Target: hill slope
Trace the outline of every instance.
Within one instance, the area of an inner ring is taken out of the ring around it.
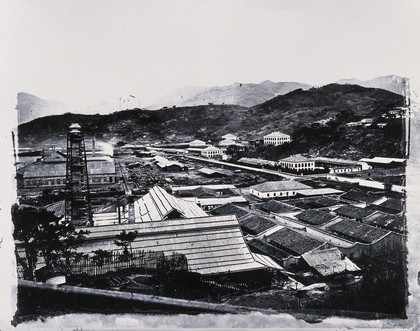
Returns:
[[[73,122],[79,122],[87,132],[94,131],[98,139],[114,142],[120,140],[139,142],[145,139],[160,140],[189,139],[193,138],[218,141],[222,135],[229,132],[238,134],[247,139],[261,139],[263,135],[273,131],[280,131],[294,135],[295,142],[300,144],[295,149],[328,155],[353,151],[347,154],[353,158],[386,152],[390,157],[400,153],[401,127],[395,133],[395,137],[385,136],[384,130],[364,132],[365,128],[349,128],[344,124],[365,117],[371,117],[376,120],[385,112],[393,107],[402,105],[402,97],[384,90],[365,88],[359,86],[331,84],[320,88],[313,88],[307,91],[298,90],[274,98],[264,103],[251,108],[247,108],[234,105],[212,105],[164,109],[153,111],[135,109],[101,116],[67,114],[42,118],[19,126],[19,140],[21,145],[34,145],[47,142],[64,144],[65,136],[68,126]],[[305,134],[315,128],[325,130],[327,134],[307,138]],[[322,119],[327,125],[319,124]],[[353,137],[350,141],[345,137]],[[333,144],[339,141],[341,145]],[[377,146],[373,146],[374,140]]]

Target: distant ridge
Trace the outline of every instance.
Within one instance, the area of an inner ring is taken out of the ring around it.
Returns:
[[[380,88],[397,94],[404,95],[404,82],[407,78],[402,77],[397,75],[388,75],[386,76],[382,76],[378,77],[368,80],[363,81],[355,78],[349,79],[342,79],[337,81],[338,84],[354,84],[365,87],[376,88]]]
[[[311,85],[295,82],[274,82],[267,80],[260,83],[241,83],[237,82],[227,86],[216,86],[200,90],[195,94],[187,98],[183,97],[181,102],[179,99],[172,104],[178,106],[186,106],[205,105],[210,103],[217,104],[230,104],[248,107],[254,106],[270,99],[278,95],[283,95],[294,90],[299,89],[307,90],[312,87]],[[171,106],[171,101],[167,101],[167,106]]]

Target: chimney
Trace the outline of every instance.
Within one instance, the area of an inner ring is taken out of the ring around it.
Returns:
[[[96,143],[95,139],[95,135],[93,132],[92,137],[92,157],[95,157],[96,156],[95,149],[95,141]]]

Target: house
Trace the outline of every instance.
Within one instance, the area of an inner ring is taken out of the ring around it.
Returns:
[[[365,126],[371,126],[374,120],[372,119],[374,118],[362,118],[360,122]]]
[[[222,157],[224,153],[223,150],[213,146],[209,146],[201,150],[201,153],[200,153],[202,157],[211,158],[213,158]]]
[[[189,148],[190,147],[203,147],[207,146],[206,142],[205,142],[201,140],[194,140],[188,143]]]
[[[344,205],[333,211],[338,215],[349,219],[352,219],[360,221],[369,216],[370,216],[378,211],[369,207],[363,208],[351,205]]]
[[[261,199],[282,198],[295,196],[299,191],[311,189],[313,188],[297,181],[289,180],[287,181],[273,181],[261,183],[250,187],[250,193],[255,196]]]
[[[276,131],[264,136],[263,139],[265,145],[269,145],[271,144],[276,146],[281,145],[288,142],[291,142],[291,136],[280,132],[278,131]]]
[[[340,173],[357,172],[363,170],[367,170],[371,169],[371,166],[364,162],[342,159],[335,158],[321,157],[315,157],[314,160],[316,166],[320,166],[324,167],[328,169],[330,173]]]
[[[304,253],[302,256],[303,261],[316,272],[319,276],[329,278],[345,274],[353,274],[358,273],[362,270],[341,252],[341,251],[334,247],[334,248],[312,251],[313,252]]]
[[[325,243],[311,237],[303,234],[297,231],[285,227],[267,236],[266,237],[266,242],[270,244],[281,249],[286,252],[294,256],[300,256],[305,253],[313,251],[321,248],[325,246]]]
[[[250,214],[240,219],[239,218],[239,223],[243,232],[247,234],[253,235],[257,235],[266,230],[272,228],[277,225],[273,221],[267,218],[254,214]]]
[[[275,166],[276,162],[268,160],[256,158],[250,158],[242,157],[236,162],[254,166],[262,167],[265,166]]]
[[[139,199],[134,201],[134,222],[142,222],[159,221],[177,218],[185,218],[204,217],[208,215],[205,211],[200,208],[196,203],[175,197],[166,192],[164,189],[156,185],[144,196]],[[124,216],[128,219],[130,211],[125,211]]]
[[[231,146],[234,145],[241,145],[234,140],[229,139],[225,139],[220,141],[219,140],[218,146],[225,147]]]
[[[235,141],[239,139],[238,138],[236,135],[228,133],[228,134],[223,135],[222,138],[224,140],[231,140]]]
[[[373,167],[378,168],[382,167],[383,168],[388,168],[405,166],[406,164],[406,159],[400,158],[377,157],[372,158],[363,158],[358,161],[362,162],[366,162]]]
[[[57,158],[48,158],[28,165],[18,170],[22,173],[23,183],[23,188],[41,189],[54,188],[64,188],[66,185],[66,158]],[[88,158],[86,163],[89,181],[89,185],[96,186],[112,185],[117,182],[116,173],[116,168],[113,159],[108,157],[97,157],[93,158]]]
[[[302,212],[296,215],[295,214],[295,218],[304,223],[317,226],[325,224],[331,222],[336,216],[326,212],[314,209],[310,209]]]
[[[351,127],[361,126],[364,124],[360,122],[360,121],[358,122],[348,122],[346,125],[346,126]]]
[[[270,200],[268,201],[263,203],[259,203],[255,205],[256,208],[262,211],[271,215],[292,215],[300,212],[302,210],[293,206],[279,201],[274,200]]]
[[[166,157],[158,156],[154,156],[154,161],[159,168],[161,170],[167,172],[177,172],[182,171],[186,169],[186,166],[182,163],[176,161],[172,161],[165,158]]]
[[[202,209],[207,211],[229,203],[247,204],[247,200],[240,194],[235,191],[235,187],[231,188],[217,189],[213,189],[208,185],[196,187],[194,186],[189,189],[183,189],[189,187],[187,186],[180,190],[176,190],[175,193],[176,196],[184,200],[191,201],[199,205]]]
[[[298,171],[307,170],[312,170],[312,172],[315,168],[315,161],[312,159],[307,158],[301,155],[298,154],[279,160],[279,165],[284,168]]]
[[[211,178],[230,177],[234,175],[234,172],[230,170],[220,169],[212,169],[205,167],[202,168],[197,171],[203,176]]]

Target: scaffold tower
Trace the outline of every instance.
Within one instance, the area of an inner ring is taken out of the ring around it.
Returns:
[[[74,123],[69,126],[69,131],[67,135],[67,148],[66,171],[66,189],[65,212],[66,221],[68,221],[77,226],[92,226],[92,211],[90,199],[89,181],[88,176],[86,155],[84,137],[79,124]]]

